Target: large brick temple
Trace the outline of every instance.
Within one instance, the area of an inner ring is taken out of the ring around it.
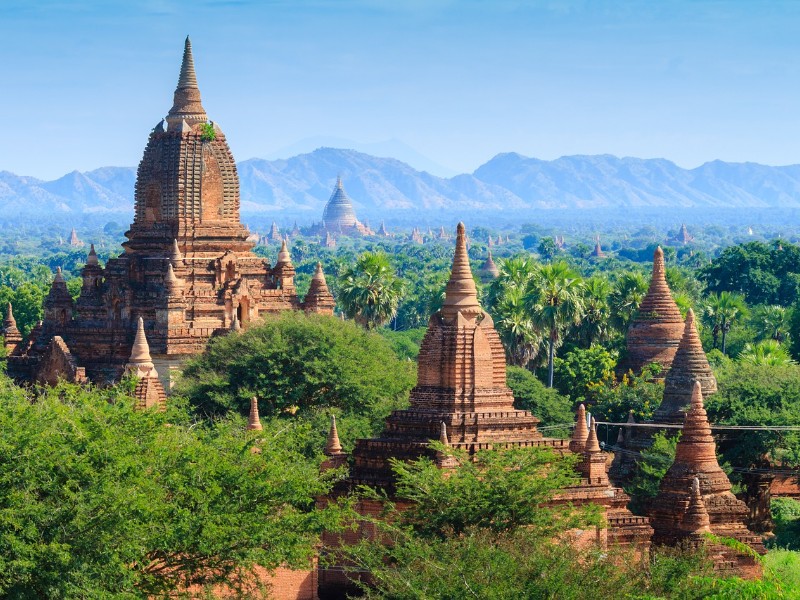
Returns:
[[[267,313],[295,308],[332,313],[331,298],[315,299],[313,290],[301,303],[294,286],[295,271],[285,243],[274,266],[253,253],[248,229],[240,222],[239,182],[236,164],[220,125],[208,119],[197,83],[191,45],[187,37],[173,107],[151,132],[138,169],[135,191],[135,214],[120,256],[101,266],[92,247],[82,273],[83,285],[75,304],[59,271],[45,302],[44,320],[36,326],[29,337],[10,348],[9,373],[17,379],[50,383],[60,377],[75,381],[112,382],[121,376],[131,355],[140,318],[153,363],[166,385],[172,371],[190,356],[202,351],[210,337],[243,326]]]
[[[480,305],[467,253],[467,243],[464,225],[458,224],[455,254],[442,308],[431,317],[419,352],[417,385],[411,391],[409,409],[395,411],[388,417],[382,434],[378,438],[357,440],[351,457],[344,454],[333,426],[325,452],[328,457],[323,469],[349,464],[349,477],[340,484],[337,493],[346,493],[362,484],[384,489],[391,495],[394,482],[390,459],[413,460],[427,455],[443,468],[455,466],[431,449],[430,440],[437,440],[472,455],[485,449],[511,447],[546,447],[560,454],[577,453],[583,457],[578,466],[579,483],[560,492],[553,503],[579,505],[590,503],[599,505],[606,519],[607,527],[572,533],[586,542],[647,548],[652,531],[646,518],[634,516],[626,507],[629,498],[622,490],[611,485],[606,472],[606,454],[601,451],[594,426],[587,426],[583,412],[578,417],[578,425],[572,441],[544,437],[537,429],[538,419],[528,411],[514,409],[513,393],[506,383],[506,362],[504,350],[491,318]],[[321,597],[340,598],[350,588],[343,570],[336,566],[320,567],[319,578]],[[370,532],[362,529],[341,536],[323,536],[323,544],[332,548],[341,543],[353,543]],[[363,514],[380,514],[382,508],[378,503],[363,501],[358,505]]]

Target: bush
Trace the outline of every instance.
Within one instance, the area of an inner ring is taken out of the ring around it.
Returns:
[[[415,365],[397,358],[386,340],[380,334],[368,332],[352,322],[345,322],[332,316],[308,315],[293,310],[266,317],[243,333],[226,335],[212,340],[205,353],[188,362],[176,390],[187,397],[196,410],[204,414],[220,415],[232,410],[247,415],[251,396],[257,396],[261,413],[265,415],[312,412],[320,408],[337,408],[347,413],[366,415],[376,412],[383,414],[405,402],[415,379]]]
[[[570,399],[559,394],[557,390],[548,388],[529,371],[521,367],[507,366],[507,383],[514,393],[516,409],[531,411],[541,421],[540,426],[549,426],[574,422],[574,416]],[[547,434],[553,436],[559,431],[551,432]]]

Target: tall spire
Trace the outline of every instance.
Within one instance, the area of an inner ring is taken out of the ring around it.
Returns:
[[[259,414],[258,409],[257,397],[253,396],[251,399],[249,416],[248,421],[247,430],[262,430],[263,428],[261,423]]]
[[[477,289],[472,274],[467,252],[465,226],[461,221],[457,227],[456,247],[449,281],[446,286],[444,302],[442,308],[442,313],[445,317],[452,318],[459,313],[475,316],[482,312],[477,296]]]
[[[98,266],[99,264],[98,258],[95,249],[93,242],[90,246],[90,250],[87,259],[87,265]]]
[[[589,433],[586,441],[586,445],[585,452],[590,452],[595,453],[601,451],[598,440],[597,436],[596,427],[596,422],[593,416],[591,419],[591,425],[589,429]]]
[[[8,302],[7,305],[6,317],[4,322],[4,326],[7,330],[11,326],[16,327],[16,322],[15,318],[13,314],[13,308],[11,302]]]
[[[331,420],[330,427],[324,452],[325,455],[330,456],[336,455],[342,453],[342,447],[339,438],[336,423],[335,415],[331,415]]]
[[[184,51],[178,84],[177,88],[198,88],[192,52],[191,42],[188,34],[185,40]]]
[[[182,63],[177,87],[174,96],[174,102],[167,119],[168,123],[180,125],[185,120],[190,125],[207,120],[207,116],[202,106],[200,93],[197,82],[193,58],[191,43],[187,35],[185,43]]]

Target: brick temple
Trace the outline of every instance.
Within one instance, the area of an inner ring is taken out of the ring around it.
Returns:
[[[617,371],[619,378],[631,371],[636,375],[641,374],[642,370],[652,362],[661,366],[661,374],[656,378],[663,378],[671,365],[683,334],[684,322],[679,309],[672,296],[665,277],[665,265],[663,251],[659,246],[654,253],[652,276],[648,291],[638,309],[637,314],[629,326],[626,336],[626,353],[620,362]]]
[[[187,37],[173,105],[167,116],[152,129],[138,169],[135,190],[135,214],[120,256],[101,266],[92,246],[82,273],[83,283],[77,303],[72,300],[60,271],[56,276],[45,302],[45,319],[34,328],[29,337],[10,348],[9,373],[19,380],[51,382],[61,377],[73,381],[113,382],[121,376],[131,355],[138,329],[146,338],[153,367],[168,388],[170,375],[186,358],[202,351],[210,337],[244,326],[266,314],[284,310],[309,310],[331,313],[333,305],[329,292],[322,300],[311,293],[301,302],[294,285],[295,271],[285,242],[275,265],[253,253],[250,233],[240,220],[240,193],[236,164],[221,127],[209,119],[201,101],[190,42]]]
[[[529,412],[515,409],[513,393],[507,385],[505,353],[490,315],[480,306],[467,252],[467,241],[463,224],[458,224],[455,254],[442,308],[431,317],[419,352],[417,385],[411,391],[409,409],[395,411],[388,417],[382,434],[378,438],[357,440],[351,457],[344,453],[333,422],[325,450],[327,459],[322,468],[349,465],[349,475],[336,492],[344,494],[360,485],[367,485],[393,492],[394,480],[390,459],[412,460],[428,456],[442,468],[453,468],[452,459],[431,450],[430,441],[436,440],[472,455],[486,449],[516,447],[545,447],[561,454],[573,452],[582,455],[578,470],[579,483],[563,490],[553,499],[554,504],[584,505],[589,503],[601,506],[607,522],[606,527],[570,533],[576,543],[616,544],[644,549],[648,547],[652,531],[646,518],[635,516],[626,508],[629,498],[622,490],[611,485],[606,470],[606,454],[600,449],[594,424],[587,425],[584,412],[579,412],[576,430],[572,440],[545,438],[537,429],[538,419]],[[320,597],[337,598],[350,589],[350,583],[340,567],[319,568]],[[362,528],[341,536],[323,535],[323,544],[332,547],[342,543],[355,543],[362,535],[371,535],[370,529]],[[380,515],[382,504],[363,500],[358,507],[365,514]]]

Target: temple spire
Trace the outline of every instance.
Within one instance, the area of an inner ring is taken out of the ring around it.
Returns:
[[[152,369],[153,365],[148,342],[145,334],[143,318],[139,317],[137,326],[137,330],[128,363],[128,367],[136,367],[140,370],[147,367]]]
[[[449,442],[447,434],[447,425],[443,420],[441,423],[440,438],[439,442],[446,446],[449,446]]]
[[[586,419],[586,413],[584,404],[580,404],[577,411],[576,424],[569,445],[570,450],[575,453],[582,453],[586,447],[586,442],[589,434]]]
[[[330,456],[337,455],[342,453],[342,447],[339,439],[335,416],[332,414],[330,427],[324,452],[325,455]]]
[[[13,325],[16,328],[16,322],[15,318],[13,314],[13,308],[11,302],[7,302],[7,309],[6,316],[4,324],[6,328]]]
[[[248,421],[247,430],[262,430],[263,428],[261,423],[259,414],[258,409],[257,397],[253,396],[251,399],[249,416]]]
[[[682,521],[682,529],[688,533],[693,534],[697,534],[710,532],[710,518],[701,493],[699,479],[694,476],[690,489],[689,505]]]
[[[285,236],[282,240],[282,244],[278,254],[277,264],[284,264],[291,265],[291,256],[288,248]]]
[[[90,246],[90,250],[87,259],[87,265],[95,266],[99,265],[98,259],[93,242]]]
[[[177,88],[198,88],[192,52],[191,42],[188,34],[185,40],[184,50],[180,73]]]
[[[477,296],[477,289],[472,274],[467,251],[465,227],[463,223],[458,223],[456,245],[450,278],[446,286],[444,302],[442,308],[442,314],[446,317],[453,318],[459,313],[476,316],[482,312]]]
[[[596,427],[596,422],[593,416],[591,419],[591,425],[589,429],[589,433],[586,442],[585,452],[589,452],[594,453],[601,451],[598,440],[597,436]]]
[[[186,37],[183,56],[178,83],[174,95],[174,101],[173,106],[169,112],[167,120],[170,125],[181,125],[182,121],[186,121],[189,126],[207,121],[207,116],[201,102],[201,98],[196,77],[191,43],[188,36]]]

